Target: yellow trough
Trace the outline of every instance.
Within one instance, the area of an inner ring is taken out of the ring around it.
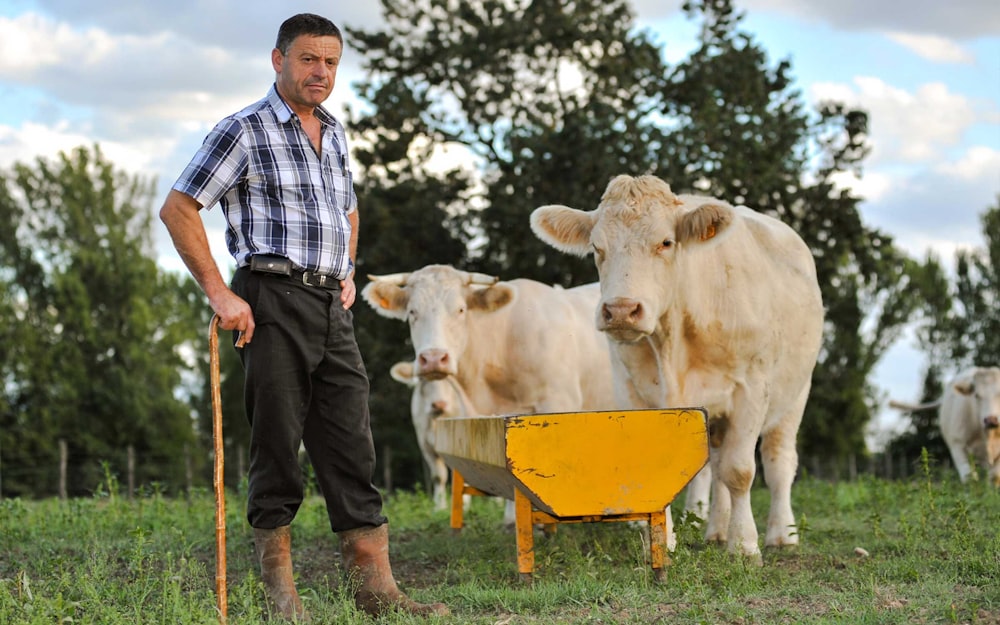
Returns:
[[[559,523],[618,521],[647,521],[650,529],[650,563],[657,577],[662,576],[664,564],[669,563],[666,546],[667,521],[664,509],[708,461],[707,417],[703,409],[689,408],[473,417],[440,418],[434,421],[435,448],[452,470],[452,529],[462,529],[462,494],[469,493],[499,496],[515,501],[518,566],[522,578],[530,580],[534,565],[533,526],[538,522],[552,529]]]

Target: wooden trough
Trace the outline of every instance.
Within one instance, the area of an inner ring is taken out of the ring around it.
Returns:
[[[669,564],[666,542],[667,521],[664,509],[708,461],[707,417],[703,409],[690,408],[445,418],[435,419],[435,447],[452,471],[452,529],[462,529],[462,500],[465,493],[499,496],[515,501],[515,526],[518,567],[522,579],[531,580],[534,566],[533,526],[540,523],[553,530],[558,523],[625,521],[647,521],[649,529],[650,560],[655,576],[662,577],[664,564]]]

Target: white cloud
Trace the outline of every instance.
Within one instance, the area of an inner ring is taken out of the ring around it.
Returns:
[[[889,39],[910,50],[921,57],[936,62],[970,64],[975,60],[972,54],[956,43],[943,37],[934,35],[920,35],[898,32],[890,32],[886,34]]]
[[[940,158],[942,149],[958,145],[972,125],[985,119],[986,114],[977,110],[972,101],[962,95],[951,92],[943,83],[925,83],[912,93],[889,84],[880,78],[868,76],[859,76],[854,79],[854,88],[838,83],[816,83],[808,90],[813,101],[834,99],[866,110],[870,115],[870,132],[873,149],[870,163],[901,162],[905,163],[928,162]]]
[[[114,52],[116,47],[112,38],[99,29],[75,30],[65,23],[58,23],[33,13],[28,13],[12,19],[0,17],[0,74],[19,79],[33,79],[41,73],[72,61],[77,67],[97,64]],[[53,78],[65,80],[69,75],[64,74]]]
[[[905,32],[915,34],[932,34],[947,38],[961,40],[995,36],[1000,30],[1000,3],[995,0],[963,0],[959,2],[950,2],[939,0],[909,0],[905,2],[884,0],[840,0],[833,2],[826,0],[742,0],[738,5],[739,9],[755,13],[769,11],[791,14],[806,21],[827,23],[837,29],[858,31],[895,32]]]
[[[1000,192],[1000,151],[989,147],[981,146],[972,146],[959,161],[945,162],[936,167],[935,171],[942,175],[969,182],[979,182],[988,184],[992,178],[996,191]]]
[[[29,163],[39,157],[50,159],[54,158],[61,152],[68,152],[79,146],[91,146],[95,140],[87,134],[73,130],[66,121],[51,126],[28,122],[19,128],[0,126],[0,167],[6,167],[16,162]],[[141,173],[148,170],[151,161],[150,154],[155,153],[142,143],[127,143],[107,142],[101,144],[101,149],[105,156],[118,167],[131,173]]]
[[[838,188],[851,189],[854,195],[864,198],[868,201],[876,202],[886,197],[893,189],[894,180],[892,176],[881,173],[869,173],[860,178],[852,172],[840,172],[830,177]]]
[[[995,206],[1000,188],[1000,151],[982,146],[973,146],[956,158],[902,171],[897,169],[885,177],[893,182],[883,193],[870,196],[860,193],[865,199],[860,208],[866,223],[890,233],[899,245],[913,257],[921,258],[931,251],[948,266],[953,263],[956,251],[983,246],[980,215],[991,206]],[[864,180],[885,175],[877,171],[866,175]]]

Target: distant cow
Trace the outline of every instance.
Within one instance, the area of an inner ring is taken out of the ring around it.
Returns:
[[[395,363],[390,370],[390,375],[396,380],[412,388],[411,405],[411,415],[417,441],[432,480],[432,496],[435,509],[446,509],[448,505],[448,469],[442,458],[438,455],[435,447],[433,421],[437,418],[468,416],[476,414],[463,390],[453,376],[440,379],[422,379],[414,374],[412,360]]]
[[[633,409],[666,406],[703,406],[709,413],[712,474],[716,480],[705,538],[728,543],[728,549],[761,561],[757,532],[750,505],[750,489],[755,473],[755,449],[758,438],[771,501],[765,544],[772,547],[799,543],[789,495],[797,466],[796,439],[821,343],[824,312],[813,259],[809,248],[791,228],[776,219],[712,198],[673,194],[668,184],[652,176],[618,176],[610,182],[596,210],[586,212],[563,206],[543,206],[531,214],[531,228],[544,241],[563,252],[583,256],[593,252],[600,278],[601,298],[596,310],[596,324],[612,341],[612,361],[617,392]]]
[[[986,469],[993,484],[1000,487],[1000,367],[971,367],[958,375],[945,387],[942,397],[937,402],[915,405],[891,400],[889,406],[899,409],[910,411],[928,408],[939,408],[939,427],[962,482],[978,478],[969,461],[969,453]]]

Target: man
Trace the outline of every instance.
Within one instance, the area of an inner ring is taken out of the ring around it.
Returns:
[[[304,443],[325,500],[332,529],[339,535],[343,562],[359,609],[376,616],[390,610],[421,614],[448,614],[444,604],[416,604],[398,589],[388,561],[388,534],[380,495],[372,482],[375,458],[368,413],[368,377],[355,339],[351,307],[355,300],[354,264],[358,240],[358,215],[344,128],[322,105],[332,91],[343,48],[342,32],[328,18],[300,13],[282,23],[271,57],[277,80],[265,98],[217,124],[171,190],[159,214],[180,255],[203,290],[222,327],[242,336],[243,346],[239,351],[246,375],[245,401],[251,432],[247,520],[253,528],[266,593],[273,608],[286,619],[308,620],[294,585],[290,552],[290,525],[303,499],[302,475],[298,462],[298,448]],[[212,257],[199,210],[220,203],[228,224],[227,243],[238,267],[228,288]]]

